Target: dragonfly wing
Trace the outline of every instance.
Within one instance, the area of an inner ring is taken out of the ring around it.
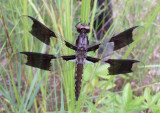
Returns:
[[[133,63],[137,63],[140,62],[136,60],[124,59],[109,59],[106,61],[105,62],[110,64],[109,70],[109,74],[111,75],[122,74],[133,72],[132,69],[132,67]]]
[[[109,42],[114,42],[114,51],[122,48],[128,45],[133,42],[132,33],[133,30],[139,26],[135,26],[133,27],[128,29],[123,32],[122,32],[119,34],[112,37]]]
[[[44,43],[48,45],[50,44],[50,37],[52,36],[56,38],[56,37],[55,33],[40,22],[34,18],[30,16],[27,16],[33,21],[32,30],[30,32],[31,34]]]
[[[71,61],[76,59],[76,56],[74,55],[70,55],[68,56],[60,56],[64,59],[62,60]]]
[[[54,55],[46,54],[31,52],[21,52],[19,53],[27,55],[27,60],[26,65],[27,65],[38,68],[45,70],[50,70],[51,66],[51,60],[56,58]]]
[[[95,63],[99,61],[101,60],[99,58],[95,58],[88,56],[87,56],[86,60],[90,62]]]
[[[97,44],[97,45],[92,46],[87,49],[87,52],[94,51],[96,51],[99,47],[101,44]]]
[[[65,40],[65,45],[71,49],[76,50],[77,50],[77,47],[73,45],[66,41]]]

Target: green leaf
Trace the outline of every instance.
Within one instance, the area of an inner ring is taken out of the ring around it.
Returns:
[[[97,68],[96,73],[96,75],[104,79],[109,79],[111,77],[107,76],[108,74],[108,69],[109,65],[107,64],[103,64],[105,65],[101,65]]]
[[[81,13],[81,19],[82,23],[84,23],[88,24],[89,20],[90,8],[91,0],[82,0]]]
[[[147,100],[147,103],[150,103],[151,101],[150,89],[148,88],[146,88],[144,92],[145,99]]]
[[[151,111],[154,113],[160,113],[160,107],[156,105],[152,105],[151,107]]]
[[[115,85],[113,82],[109,82],[104,80],[105,81],[99,81],[96,86],[98,89],[100,87],[102,90],[104,88],[107,83],[107,85],[106,90],[110,89],[116,86]]]
[[[93,65],[94,67],[93,63],[90,63],[85,65],[84,66],[83,79],[83,80],[87,81],[90,80],[90,77],[93,71],[93,67],[94,69]]]
[[[2,84],[0,82],[0,94],[2,94],[6,99],[10,100],[10,96],[6,90],[4,89]]]
[[[37,94],[39,90],[44,78],[46,74],[47,73],[44,73],[40,81],[36,87],[34,93],[33,92],[32,96],[30,96],[29,102],[27,108],[27,110],[30,109]]]
[[[99,81],[97,77],[96,77],[92,79],[91,84],[93,87],[96,87],[96,85]]]
[[[159,93],[155,95],[154,95],[150,104],[152,105],[156,103],[160,98],[160,93]]]
[[[123,95],[123,101],[126,103],[124,104],[128,104],[132,99],[132,94],[131,85],[129,83],[124,87],[122,97]]]
[[[123,103],[121,96],[119,95],[114,96],[116,97],[116,101],[115,99],[116,104],[121,105],[122,105],[122,101]]]
[[[145,97],[143,96],[139,97],[135,97],[133,101],[132,99],[132,105],[136,106],[137,105],[141,104],[143,101],[144,103]]]

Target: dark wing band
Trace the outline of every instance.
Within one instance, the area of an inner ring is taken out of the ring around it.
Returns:
[[[114,42],[114,50],[117,50],[124,47],[125,46],[126,46],[133,42],[132,35],[132,31],[139,26],[135,26],[133,27],[128,29],[121,33],[117,35],[112,37],[109,42]]]
[[[73,45],[66,41],[65,40],[65,45],[71,49],[76,50],[77,50],[77,47]]]
[[[101,44],[97,44],[97,45],[92,46],[87,49],[87,52],[94,51],[96,51],[99,47]]]
[[[51,60],[57,58],[53,55],[39,53],[29,52],[21,52],[19,53],[27,55],[27,60],[26,65],[27,65],[38,68],[45,70],[50,70],[51,66]]]
[[[140,62],[136,60],[124,59],[110,59],[104,62],[111,64],[110,65],[109,69],[109,73],[110,75],[123,74],[133,72],[132,69],[132,64],[135,63]]]
[[[91,61],[89,62],[95,63],[99,61],[101,59],[97,58],[92,58],[94,57],[87,56],[86,60]]]
[[[30,32],[31,34],[44,43],[48,45],[50,44],[50,38],[51,36],[56,37],[55,33],[40,22],[34,18],[30,16],[27,16],[31,19],[32,19],[33,22],[32,29]]]
[[[72,55],[68,56],[60,56],[64,59],[63,60],[69,61],[70,60],[75,60],[76,58],[76,56],[75,55]]]

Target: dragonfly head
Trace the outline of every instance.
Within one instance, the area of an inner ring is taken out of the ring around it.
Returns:
[[[90,32],[90,27],[86,24],[85,23],[81,24],[77,26],[76,27],[78,33],[83,33],[81,32],[88,33]]]

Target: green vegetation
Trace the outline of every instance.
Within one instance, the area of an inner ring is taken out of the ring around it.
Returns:
[[[94,64],[86,64],[85,67],[83,78],[80,98],[78,102],[75,101],[74,86],[74,80],[75,62],[67,62],[60,59],[54,60],[53,62],[52,72],[42,70],[24,65],[25,57],[18,52],[28,51],[53,54],[57,56],[62,55],[70,55],[74,54],[74,51],[65,47],[63,40],[67,40],[74,45],[78,34],[76,31],[75,26],[78,22],[90,23],[91,31],[88,35],[91,42],[95,41],[93,27],[93,23],[95,18],[98,13],[97,0],[94,1],[93,7],[89,7],[91,0],[82,0],[81,4],[76,0],[39,0],[35,1],[31,0],[0,0],[0,49],[0,112],[13,112],[17,113],[32,112],[38,113],[43,112],[66,112],[66,111],[74,113],[85,112],[90,112],[94,113],[98,112],[115,113],[138,113],[142,111],[146,113],[152,112],[155,113],[160,113],[160,95],[159,91],[160,69],[160,8],[160,2],[155,0],[151,1],[149,0],[145,1],[141,0],[112,0],[114,22],[110,28],[106,33],[105,38],[112,37],[114,33],[119,33],[130,27],[138,25],[140,26],[134,34],[135,42],[129,46],[117,52],[117,54],[124,58],[128,58],[140,60],[142,66],[138,66],[134,72],[126,75],[121,75],[115,76],[107,75],[107,69],[108,65],[100,65],[100,63]],[[32,22],[24,15],[29,15],[37,19],[57,33],[58,39],[52,38],[50,48],[35,38],[28,32],[31,28]],[[97,56],[97,52],[93,53],[88,54],[92,56]],[[93,100],[95,100],[95,104],[93,104]]]

